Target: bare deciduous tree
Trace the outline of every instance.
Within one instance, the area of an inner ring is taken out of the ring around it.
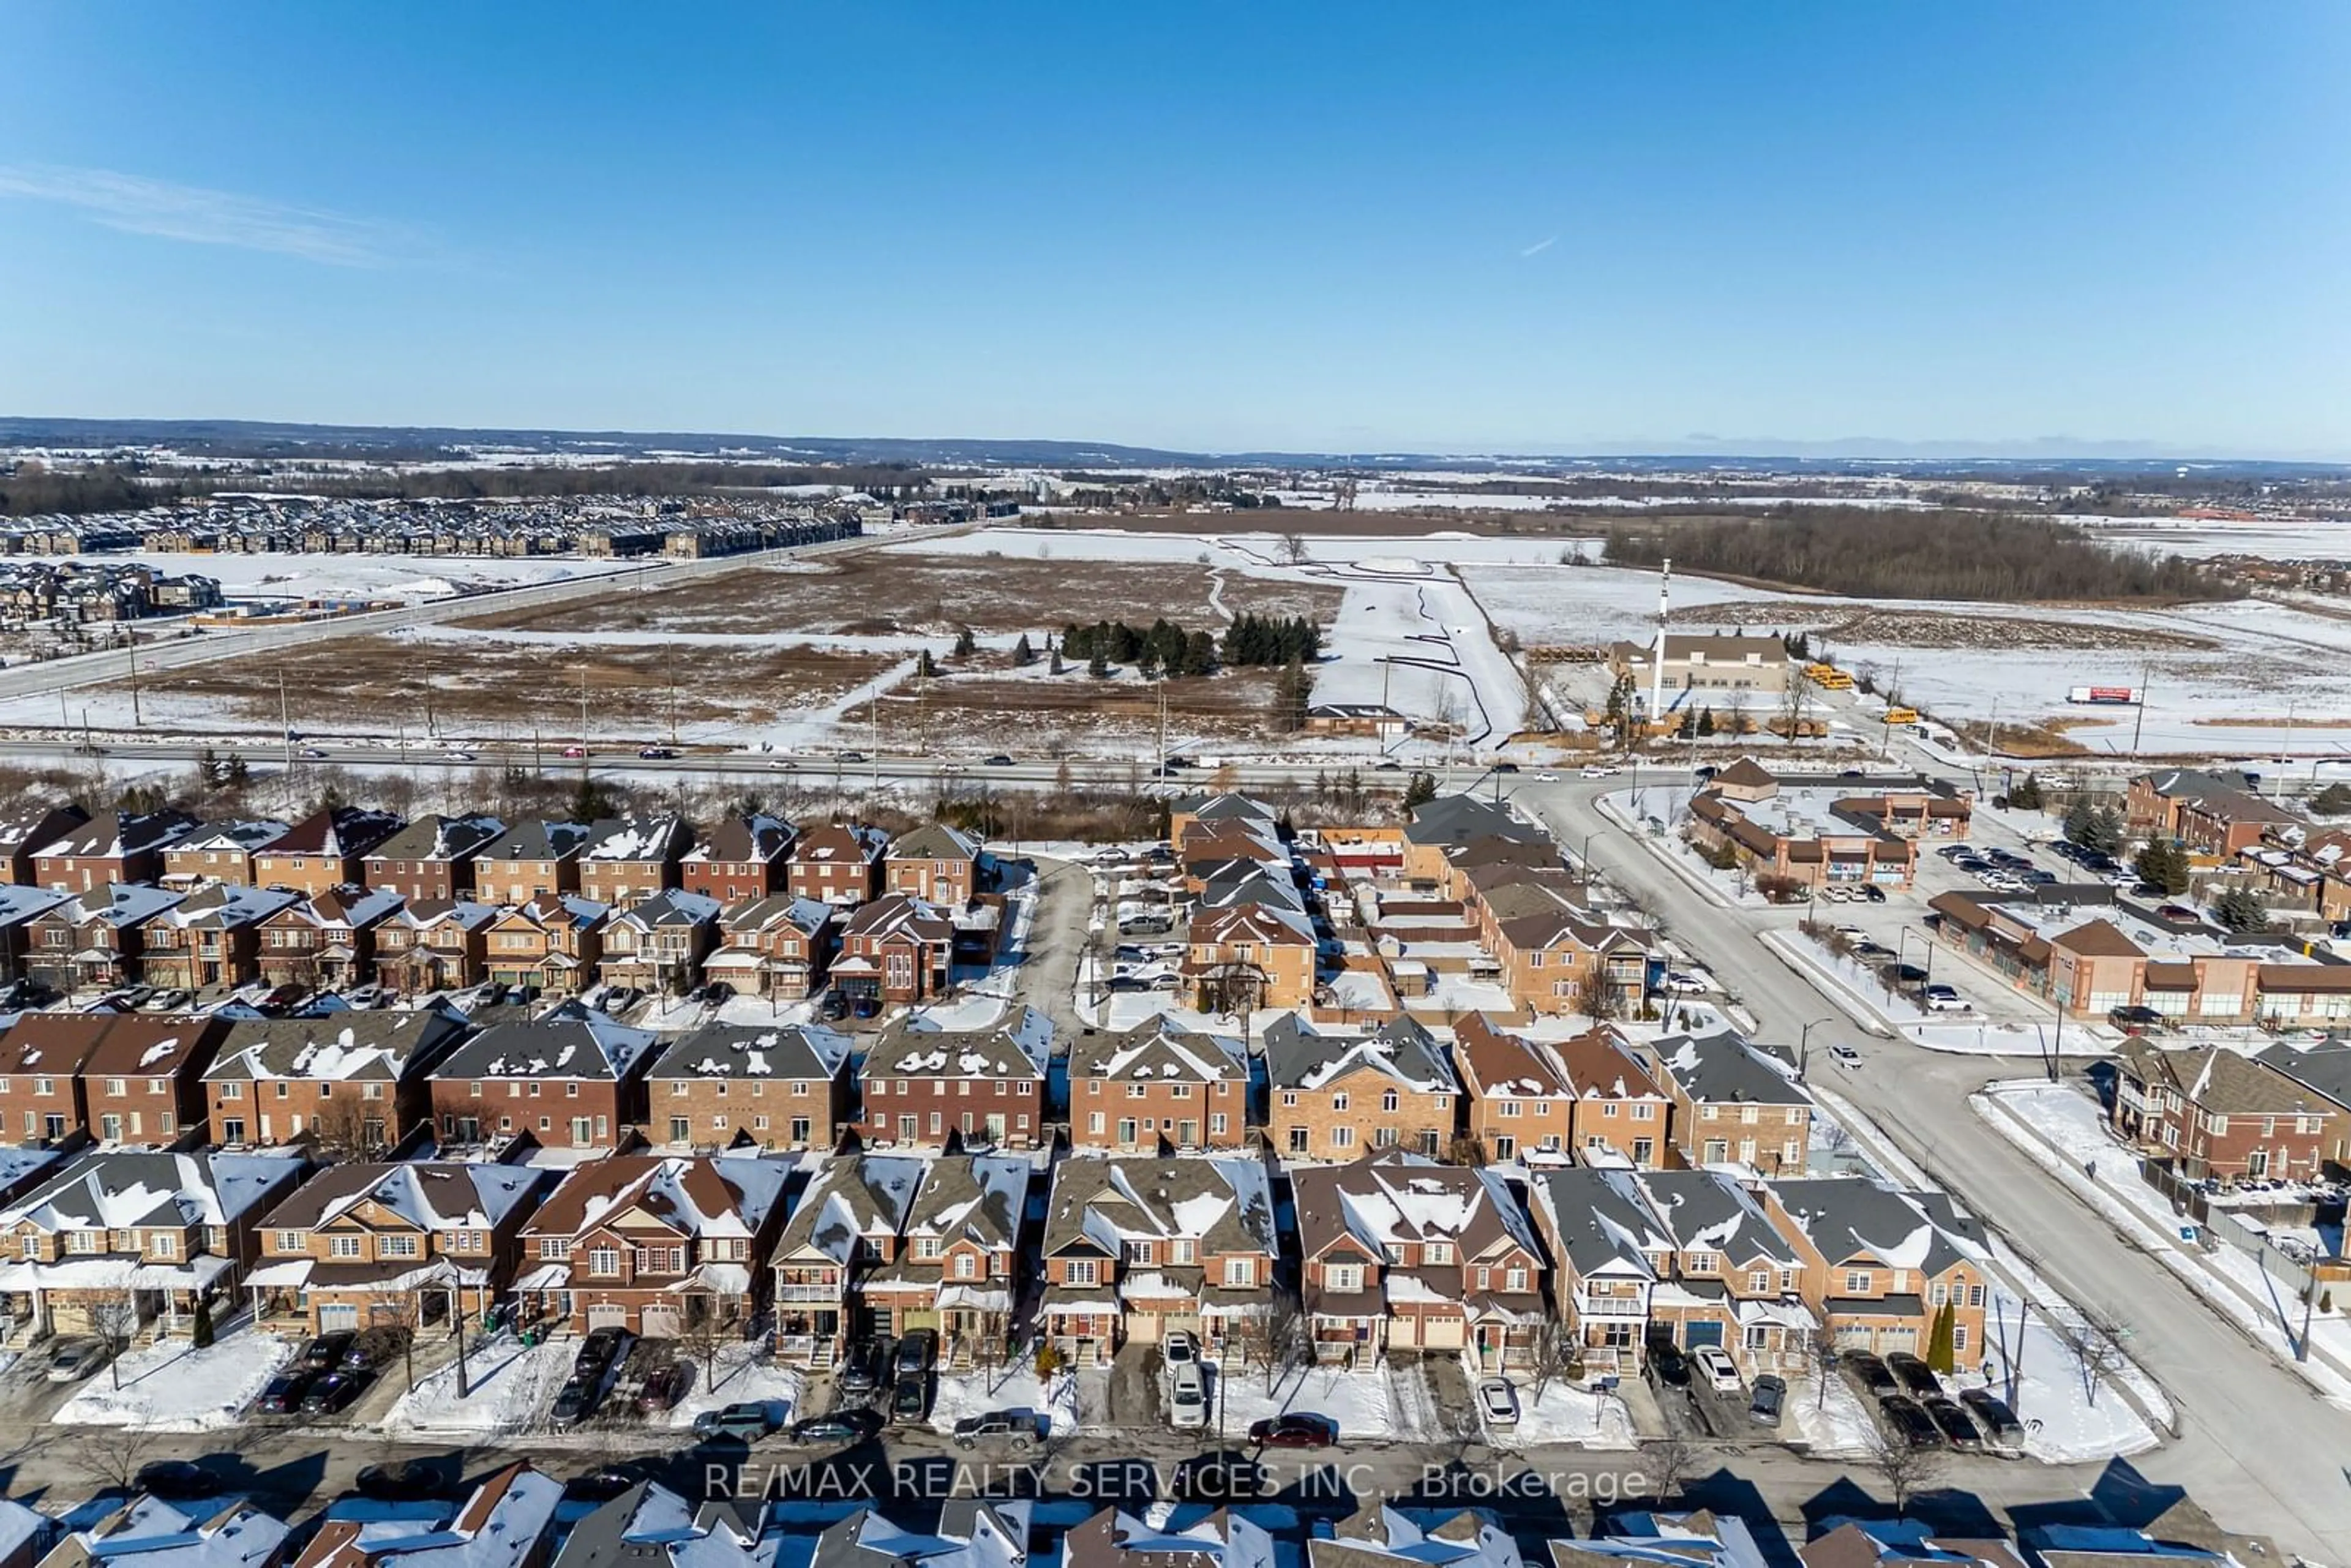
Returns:
[[[2128,1366],[2128,1358],[2125,1346],[2129,1332],[2126,1324],[2091,1309],[2085,1309],[2077,1314],[2046,1314],[2058,1339],[2074,1358],[2087,1404],[2094,1406],[2100,1385]]]
[[[1914,1445],[1906,1437],[1881,1426],[1876,1431],[1865,1462],[1886,1486],[1887,1496],[1898,1518],[1906,1518],[1908,1502],[1940,1474],[1944,1455],[1940,1448]]]

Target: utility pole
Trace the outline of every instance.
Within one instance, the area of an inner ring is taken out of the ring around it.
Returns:
[[[286,770],[290,778],[293,767],[293,740],[284,670],[281,664],[277,672],[281,714],[281,736],[284,743]]]
[[[2140,687],[2137,693],[2137,702],[2135,715],[2131,753],[2134,759],[2139,755],[2141,736],[2148,693],[2147,684],[2151,672],[2151,663],[2142,664]]]
[[[878,735],[878,697],[879,686],[878,679],[869,692],[869,761],[871,772],[871,788],[878,792],[881,768]]]
[[[133,708],[134,728],[144,728],[141,717],[138,679],[137,643],[134,631],[129,644],[129,674],[130,693]]]

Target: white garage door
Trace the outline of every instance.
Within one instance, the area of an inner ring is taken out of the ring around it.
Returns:
[[[627,1326],[628,1312],[626,1307],[619,1304],[603,1303],[591,1305],[587,1309],[587,1322],[590,1330],[606,1327],[623,1328]]]
[[[1430,1317],[1423,1320],[1423,1346],[1431,1350],[1458,1350],[1465,1344],[1466,1326],[1464,1321],[1458,1318]]]
[[[318,1316],[320,1332],[356,1331],[360,1328],[360,1309],[355,1304],[320,1304]]]
[[[676,1304],[645,1305],[640,1312],[643,1336],[648,1338],[678,1338],[684,1332],[683,1311]]]

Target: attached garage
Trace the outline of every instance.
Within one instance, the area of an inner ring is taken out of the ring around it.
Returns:
[[[1703,1346],[1720,1346],[1723,1341],[1723,1326],[1718,1320],[1692,1320],[1685,1321],[1683,1327],[1684,1348],[1692,1350]]]
[[[1906,1325],[1882,1327],[1876,1331],[1876,1348],[1880,1354],[1916,1353],[1917,1334],[1915,1327]]]
[[[941,1326],[940,1313],[935,1307],[927,1308],[907,1308],[901,1312],[902,1333],[921,1330],[938,1331]]]
[[[316,1312],[320,1333],[339,1332],[357,1332],[362,1327],[360,1308],[355,1303],[330,1302],[319,1304]]]
[[[643,1336],[646,1338],[674,1339],[682,1336],[684,1329],[684,1315],[682,1308],[674,1304],[647,1304],[641,1310],[640,1316]]]
[[[626,1329],[628,1321],[628,1310],[624,1305],[613,1303],[590,1304],[586,1310],[586,1321],[590,1330],[607,1327]]]
[[[1422,1348],[1434,1351],[1458,1350],[1466,1343],[1466,1323],[1463,1318],[1448,1315],[1433,1315],[1421,1318]]]

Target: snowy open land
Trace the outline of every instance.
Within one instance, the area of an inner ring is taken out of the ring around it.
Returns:
[[[499,589],[528,586],[617,570],[615,561],[580,557],[395,556],[363,553],[243,552],[164,552],[109,553],[99,557],[20,557],[12,559],[52,564],[102,562],[146,565],[163,576],[197,575],[218,580],[227,600],[360,599],[420,602]],[[656,580],[662,568],[655,563],[648,570]]]
[[[185,1339],[168,1339],[122,1354],[114,1365],[98,1370],[55,1414],[54,1421],[72,1425],[130,1427],[162,1432],[200,1432],[225,1429],[239,1425],[247,1407],[297,1349],[294,1342],[246,1329],[222,1332],[213,1345],[197,1349]]]

